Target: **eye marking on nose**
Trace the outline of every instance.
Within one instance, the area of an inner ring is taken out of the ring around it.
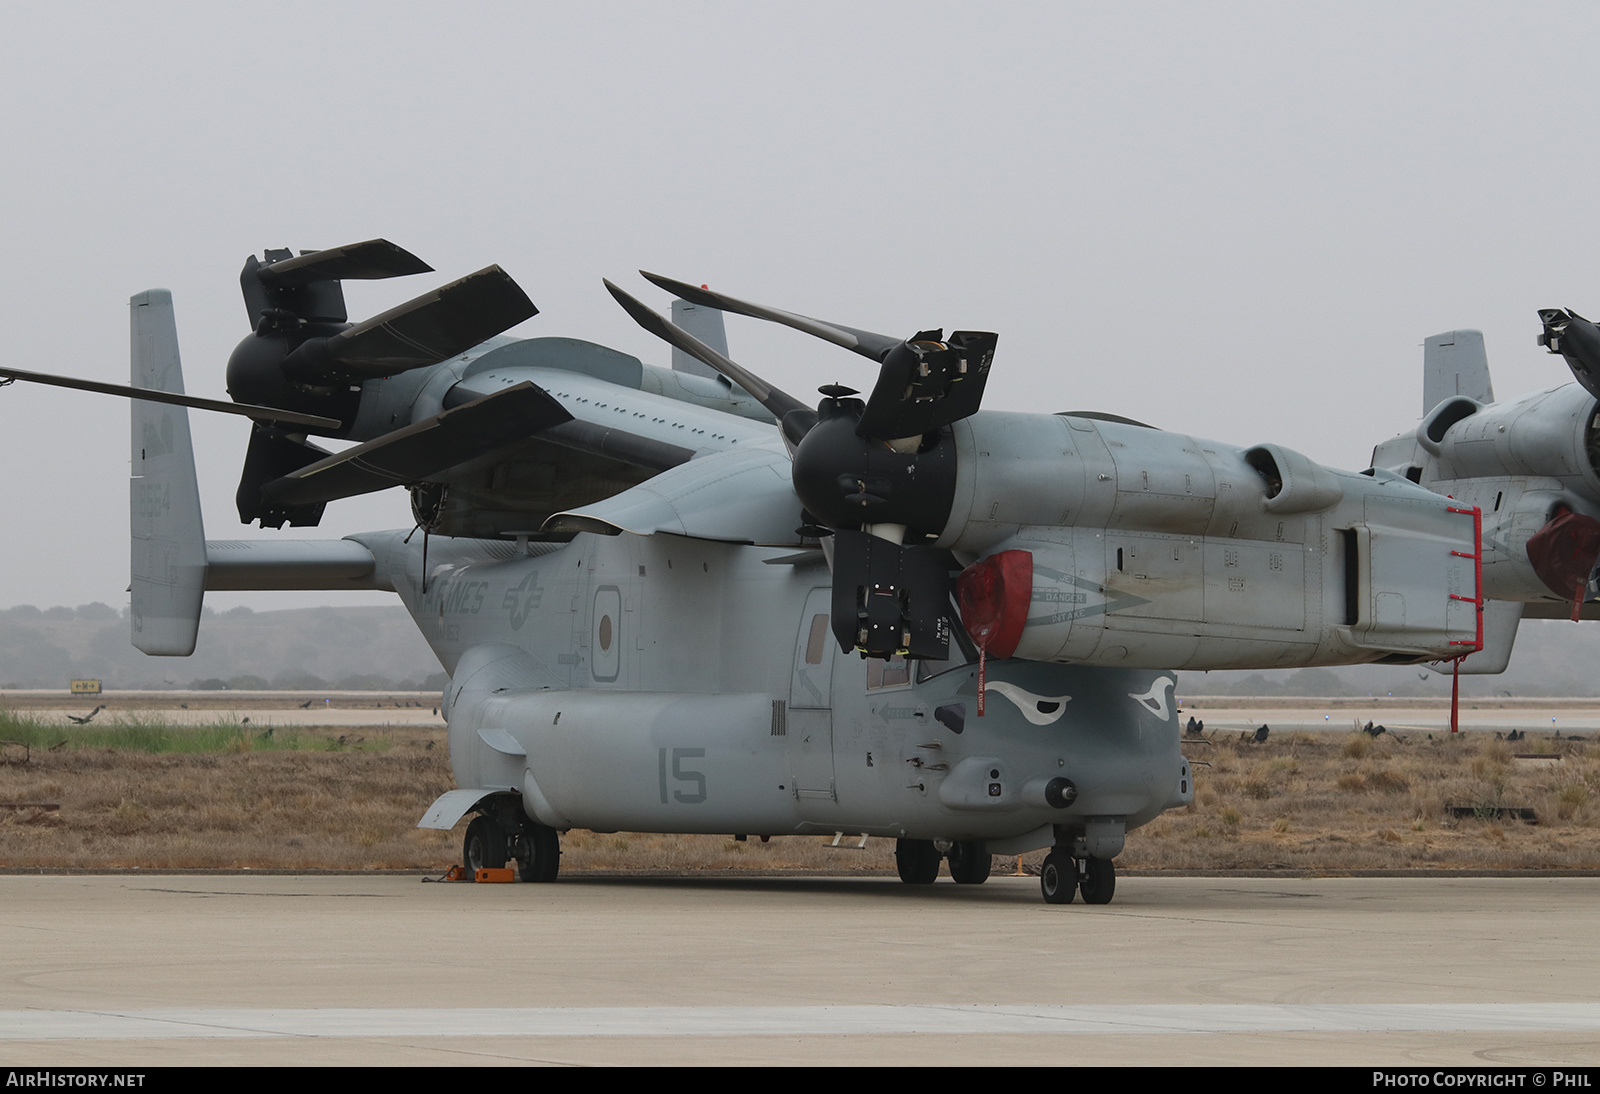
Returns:
[[[1001,681],[988,681],[985,690],[997,692],[1015,704],[1029,722],[1036,725],[1049,725],[1060,719],[1064,713],[1065,704],[1071,701],[1071,696],[1043,696],[1032,693],[1014,684]]]

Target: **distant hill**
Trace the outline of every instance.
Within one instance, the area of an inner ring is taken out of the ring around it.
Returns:
[[[149,658],[130,645],[130,622],[124,613],[100,603],[73,608],[20,606],[0,611],[0,687],[66,687],[70,678],[100,678],[106,688],[155,688],[203,686],[314,688],[322,687],[434,689],[444,685],[442,670],[405,610],[398,606],[316,608],[255,612],[243,606],[219,613],[205,609],[195,654],[188,658]]]
[[[130,645],[128,618],[103,603],[74,608],[21,606],[0,611],[0,687],[65,687],[72,677],[100,678],[108,688],[229,687],[314,689],[319,687],[437,689],[446,683],[441,669],[407,613],[399,606],[317,608],[255,612],[245,606],[218,613],[206,609],[195,654],[189,658],[148,658]],[[1462,696],[1600,696],[1600,625],[1532,620],[1522,625],[1508,672],[1498,676],[1462,676]],[[1301,670],[1188,672],[1180,674],[1179,695],[1449,696],[1450,678],[1413,666],[1360,666]]]
[[[1507,672],[1497,675],[1464,675],[1459,678],[1462,697],[1521,696],[1600,697],[1600,624],[1541,620],[1522,623]],[[1179,695],[1225,695],[1406,696],[1449,697],[1451,677],[1428,671],[1426,666],[1355,666],[1271,671],[1221,671],[1180,674]]]

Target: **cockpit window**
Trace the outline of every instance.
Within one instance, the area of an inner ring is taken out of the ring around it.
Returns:
[[[969,658],[962,644],[952,641],[950,649],[950,658],[939,660],[922,659],[917,662],[917,682],[921,682],[951,670],[963,667],[974,662],[976,657]]]
[[[902,656],[895,654],[887,661],[876,658],[867,658],[867,686],[869,690],[904,685],[910,683],[910,665]]]
[[[820,665],[827,651],[828,627],[829,616],[825,614],[815,614],[812,620],[806,646],[805,663],[809,665]]]

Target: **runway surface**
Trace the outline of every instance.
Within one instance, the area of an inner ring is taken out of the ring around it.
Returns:
[[[987,885],[912,887],[881,879],[747,878],[634,879],[566,877],[553,886],[422,884],[417,877],[119,876],[0,878],[0,1061],[14,1065],[153,1065],[189,1063],[594,1064],[635,1063],[1097,1064],[1320,1063],[1347,1065],[1593,1065],[1600,1062],[1600,977],[1595,976],[1600,879],[1121,879],[1111,906],[1044,906],[1034,880],[996,876]]]

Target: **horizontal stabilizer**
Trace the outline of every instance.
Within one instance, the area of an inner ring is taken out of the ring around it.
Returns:
[[[415,485],[449,468],[571,419],[571,415],[543,389],[526,381],[495,394],[455,408],[321,460],[264,485],[261,496],[275,506],[300,506],[325,502],[402,485]]]
[[[394,591],[388,580],[377,576],[374,556],[368,548],[354,540],[259,540],[205,542],[206,573],[205,588],[212,591],[301,590],[344,589]]]

